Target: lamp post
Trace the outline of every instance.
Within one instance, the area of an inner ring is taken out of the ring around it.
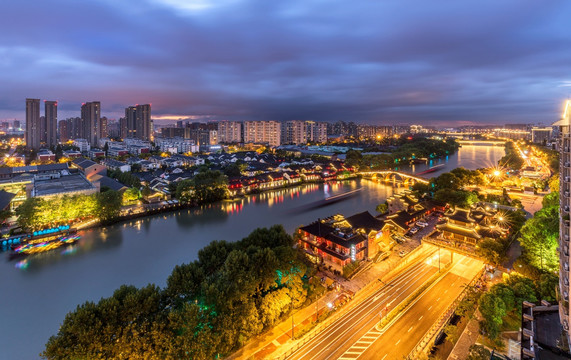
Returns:
[[[439,274],[441,270],[441,266],[440,259],[441,259],[440,254],[440,247],[441,249],[440,245],[438,248],[438,252],[439,268]]]

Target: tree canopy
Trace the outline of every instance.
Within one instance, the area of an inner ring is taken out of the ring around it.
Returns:
[[[199,251],[197,261],[176,266],[168,278],[164,290],[152,285],[139,289],[132,286],[122,286],[111,297],[101,299],[98,303],[86,302],[67,315],[57,334],[50,338],[42,355],[48,359],[93,358],[140,359],[191,358],[196,360],[211,359],[228,354],[253,336],[257,335],[283,318],[293,309],[303,305],[308,295],[307,275],[311,268],[307,266],[305,257],[292,247],[293,240],[280,225],[269,228],[257,229],[245,238],[237,242],[216,241]]]

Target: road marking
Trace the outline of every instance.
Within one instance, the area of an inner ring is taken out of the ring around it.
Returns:
[[[453,286],[455,285],[455,281],[450,285]]]
[[[447,293],[448,289],[447,289],[443,292],[446,293]]]
[[[381,360],[384,360],[388,354],[385,354],[382,358]]]
[[[419,319],[419,322],[423,317],[422,315]]]
[[[395,347],[396,346],[400,343],[401,339],[400,339],[395,343]]]
[[[362,351],[346,351],[345,354],[360,354],[358,355],[362,354]]]
[[[440,296],[439,298],[435,301],[439,301],[440,300]]]
[[[411,326],[408,330],[407,332],[410,332],[413,328],[413,326]]]
[[[432,304],[428,309],[429,311],[432,307]]]
[[[359,346],[353,345],[352,348],[365,349],[369,347],[367,346]]]

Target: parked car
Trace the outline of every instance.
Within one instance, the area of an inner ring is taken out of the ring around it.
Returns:
[[[404,257],[407,253],[406,251],[402,250],[400,252],[399,250],[399,255],[400,257]]]
[[[413,228],[409,230],[409,233],[413,235],[416,234],[419,230],[419,228],[417,227],[413,227]]]
[[[417,220],[416,225],[419,226],[423,228],[429,225],[427,222],[423,221],[418,221]]]

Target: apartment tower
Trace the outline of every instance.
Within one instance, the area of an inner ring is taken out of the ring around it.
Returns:
[[[571,204],[570,200],[571,184],[571,153],[570,149],[571,145],[570,129],[571,103],[568,99],[566,103],[562,119],[553,125],[559,126],[560,134],[558,144],[560,152],[560,208],[559,215],[560,219],[559,252],[560,259],[559,274],[559,309],[560,321],[566,333],[569,341],[569,316],[570,312],[569,299],[569,284],[570,274],[569,251],[570,229],[570,208]]]
[[[45,145],[48,147],[54,147],[58,144],[57,127],[57,108],[58,104],[57,101],[44,101],[45,111],[44,110],[45,122]]]
[[[81,107],[82,134],[82,137],[86,139],[91,146],[97,146],[98,140],[98,127],[100,123],[101,115],[101,105],[99,101],[83,103]]]
[[[35,149],[36,150],[40,148],[41,139],[40,126],[40,99],[34,99],[26,98],[26,117],[25,138],[26,146],[31,149]]]

